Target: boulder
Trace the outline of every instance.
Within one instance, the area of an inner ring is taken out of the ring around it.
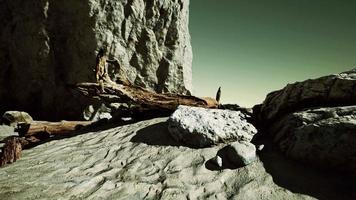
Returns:
[[[0,8],[0,22],[2,26],[0,33],[0,96],[1,109],[12,110],[25,110],[37,118],[56,119],[71,119],[80,117],[88,102],[78,94],[70,89],[66,85],[87,81],[94,81],[95,77],[93,71],[98,49],[102,47],[107,49],[109,58],[117,58],[124,73],[133,84],[159,92],[169,92],[187,94],[192,88],[192,76],[191,72],[192,52],[188,28],[189,10],[189,0],[163,1],[141,0],[122,0],[118,1],[100,0],[58,1],[18,0],[2,1]],[[109,72],[112,79],[117,80],[120,71],[110,66]]]
[[[285,88],[268,94],[262,105],[255,106],[254,112],[261,123],[265,125],[269,125],[272,122],[277,120],[284,115],[296,111],[307,108],[317,107],[338,106],[356,105],[356,68],[352,70],[338,74],[326,76],[315,79],[311,79],[301,82],[297,82],[292,84],[288,84]]]
[[[19,111],[8,111],[4,113],[2,117],[2,122],[7,125],[9,125],[15,127],[16,127],[18,123],[31,123],[33,120],[31,116],[28,113]]]
[[[235,111],[214,109],[208,109],[196,107],[183,106],[179,106],[175,112],[170,117],[168,121],[168,129],[171,135],[176,141],[197,147],[205,147],[221,143],[236,141],[251,141],[252,138],[257,132],[256,128],[245,120],[247,116],[239,111]]]
[[[356,142],[356,106],[347,106],[343,107],[331,107],[308,109],[292,113],[287,115],[271,125],[268,130],[276,145],[289,157],[325,168],[333,168],[352,173],[352,175],[356,176],[356,150],[355,146]]]

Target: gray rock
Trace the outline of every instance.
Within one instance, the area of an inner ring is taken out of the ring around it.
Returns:
[[[31,123],[33,120],[31,116],[28,113],[19,111],[8,111],[4,113],[2,117],[2,122],[7,125],[9,125],[15,127],[16,127],[18,123]]]
[[[2,1],[0,8],[0,22],[2,26],[0,33],[0,83],[0,102],[4,109],[20,109],[42,118],[68,118],[81,116],[86,104],[85,98],[81,98],[79,94],[69,89],[66,85],[86,81],[94,81],[93,69],[95,64],[96,52],[101,47],[107,48],[110,58],[118,59],[124,73],[132,83],[159,92],[189,93],[192,88],[191,73],[192,52],[188,27],[189,0],[163,1],[141,0],[99,0],[63,1],[10,0],[12,1]],[[113,80],[117,80],[119,74],[118,70],[110,67],[109,72]]]
[[[272,137],[276,145],[289,157],[302,161],[316,165],[323,168],[333,168],[346,171],[356,176],[356,150],[355,146],[356,142],[356,106],[347,106],[345,107],[340,107],[320,108],[310,109],[289,114],[273,124],[269,129],[269,133]]]
[[[102,119],[110,119],[112,118],[111,111],[112,113],[112,109],[104,105],[106,104],[101,104],[99,105],[94,107],[94,105],[90,105],[84,110],[83,114],[83,118],[86,120],[94,121],[98,121]]]
[[[262,123],[267,124],[276,120],[283,115],[306,108],[333,106],[341,106],[356,105],[356,68],[352,70],[334,75],[325,76],[320,78],[307,80],[302,82],[297,82],[293,84],[289,84],[283,89],[268,94],[262,105],[255,107],[254,112],[256,111],[259,119]]]
[[[256,128],[245,120],[246,116],[239,111],[235,111],[214,109],[208,109],[195,107],[179,106],[175,112],[170,117],[168,121],[169,123],[168,128],[171,135],[176,141],[183,142],[189,145],[200,147],[210,146],[215,144],[233,141],[250,141],[257,132]]]
[[[224,157],[235,167],[242,167],[250,164],[256,160],[257,158],[256,153],[256,149],[254,145],[252,143],[244,141],[237,141],[239,142],[234,142],[225,147],[224,148],[226,156]]]

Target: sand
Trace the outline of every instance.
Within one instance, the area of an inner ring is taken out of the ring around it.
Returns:
[[[316,198],[323,199],[338,197],[338,199],[347,199],[354,195],[347,192],[351,189],[339,182],[337,176],[325,176],[298,166],[273,153],[262,155],[261,159],[243,168],[218,170],[208,166],[207,161],[215,156],[217,151],[224,145],[215,146],[210,148],[193,149],[174,142],[169,135],[166,122],[167,118],[155,119],[96,132],[92,132],[65,139],[52,141],[24,151],[20,160],[13,164],[0,168],[0,199],[12,200],[27,199],[157,199],[312,199]]]

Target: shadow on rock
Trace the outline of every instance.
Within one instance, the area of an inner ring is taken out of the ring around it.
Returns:
[[[154,124],[146,127],[137,131],[136,135],[132,137],[131,142],[136,143],[143,143],[149,145],[170,146],[183,146],[191,148],[195,148],[195,147],[187,145],[186,144],[175,141],[170,135],[168,129],[168,122],[162,122],[160,123]]]
[[[313,168],[309,165],[303,164],[296,161],[287,159],[284,155],[275,150],[268,150],[260,153],[259,156],[261,161],[262,161],[266,171],[268,173],[273,177],[273,181],[278,185],[291,191],[297,193],[305,194],[320,199],[328,200],[331,199],[356,199],[356,187],[355,180],[333,171],[323,171]]]

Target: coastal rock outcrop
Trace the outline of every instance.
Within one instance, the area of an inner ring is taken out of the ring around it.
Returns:
[[[191,72],[192,52],[188,27],[189,0],[165,1],[141,0],[121,0],[117,1],[103,0],[66,1],[62,0],[27,1],[17,0],[0,0],[0,21],[2,25],[0,32],[0,102],[2,106],[0,111],[11,110],[25,110],[36,118],[57,119],[78,118],[87,104],[86,100],[70,89],[66,85],[86,81],[94,81],[93,69],[97,50],[102,47],[106,48],[109,54],[109,58],[116,58],[130,81],[135,84],[161,93],[168,92],[187,94],[192,89]],[[119,74],[117,69],[109,68],[111,79],[116,80]]]
[[[254,107],[254,115],[258,125],[264,135],[272,139],[274,144],[287,156],[299,161],[323,168],[335,169],[349,173],[356,177],[356,149],[354,146],[356,139],[356,68],[349,71],[337,74],[287,85],[286,87],[281,90],[270,93],[262,104]]]
[[[355,146],[356,140],[356,106],[349,106],[345,107],[333,107],[309,109],[292,113],[284,117],[269,128],[269,131],[274,141],[285,154],[289,157],[306,162],[315,164],[324,168],[335,168],[352,173],[356,178],[356,150]]]
[[[182,142],[197,147],[205,147],[221,143],[237,141],[251,141],[253,136],[257,133],[256,127],[246,121],[247,116],[239,111],[235,111],[214,109],[208,109],[195,107],[179,106],[175,112],[170,117],[168,121],[168,128],[171,135],[176,141]]]
[[[254,111],[261,122],[267,124],[286,114],[306,108],[318,107],[339,106],[356,105],[356,67],[355,69],[338,74],[326,76],[315,79],[310,79],[305,81],[289,84],[283,89],[268,94],[262,105],[255,107]]]

